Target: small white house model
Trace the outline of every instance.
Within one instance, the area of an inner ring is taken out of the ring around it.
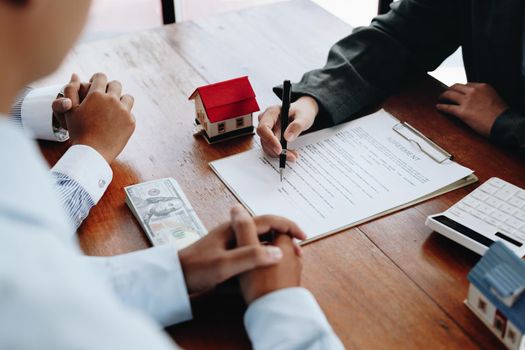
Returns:
[[[197,88],[188,99],[195,101],[197,133],[202,134],[209,143],[213,143],[240,136],[245,135],[253,134],[253,113],[259,111],[259,107],[257,102],[255,93],[247,76],[242,77]]]
[[[525,262],[516,255],[500,241],[492,244],[490,248],[469,274],[468,278],[471,283],[466,304],[485,324],[505,345],[508,349],[517,350],[525,350]]]

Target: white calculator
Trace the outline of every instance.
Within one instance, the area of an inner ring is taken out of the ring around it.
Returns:
[[[426,221],[426,226],[481,255],[485,253],[494,241],[502,241],[520,257],[525,256],[525,190],[498,178],[494,177],[484,183],[471,193],[443,213],[429,216]]]

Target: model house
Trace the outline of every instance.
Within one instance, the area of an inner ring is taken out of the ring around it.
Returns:
[[[509,349],[518,350],[525,350],[525,261],[522,260],[501,242],[495,242],[469,274],[468,278],[471,283],[466,304]]]
[[[247,76],[238,78],[209,85],[197,88],[189,98],[195,101],[197,132],[203,135],[209,143],[221,141],[242,135],[253,134],[253,113],[259,111],[259,107],[257,102],[255,93]]]

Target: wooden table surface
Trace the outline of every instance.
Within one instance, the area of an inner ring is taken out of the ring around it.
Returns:
[[[248,137],[212,146],[192,136],[194,106],[187,98],[196,86],[242,75],[249,75],[262,107],[278,103],[270,88],[286,78],[297,81],[305,71],[323,66],[330,45],[351,31],[350,27],[307,0],[295,0],[170,26],[107,40],[78,45],[56,74],[37,84],[64,83],[74,71],[86,80],[97,71],[106,72],[110,78],[122,81],[126,91],[136,97],[137,130],[125,150],[113,165],[114,179],[106,194],[79,230],[82,248],[88,255],[114,255],[149,247],[147,239],[125,203],[124,186],[165,177],[174,177],[180,184],[205,225],[210,228],[228,219],[228,208],[238,202],[208,167],[208,162],[258,146],[256,137]],[[442,211],[475,188],[476,184],[305,246],[303,285],[313,292],[337,334],[348,348],[361,349],[502,348],[501,344],[463,304],[468,288],[467,274],[480,257],[423,226],[426,215]],[[482,182],[495,175],[525,188],[525,164],[520,158],[493,145],[458,122],[435,111],[434,104],[443,87],[433,79],[424,76],[384,102],[383,107],[398,118],[409,122],[457,157],[458,162],[474,170]],[[250,348],[242,323],[244,305],[237,294],[222,292],[193,300],[194,321],[171,327],[167,330],[181,346],[190,349],[208,348],[223,349]],[[42,143],[42,149],[50,164],[54,164],[67,148],[64,144]]]

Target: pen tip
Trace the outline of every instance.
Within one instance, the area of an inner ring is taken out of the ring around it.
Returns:
[[[282,183],[283,177],[283,169],[280,169],[280,180]]]

